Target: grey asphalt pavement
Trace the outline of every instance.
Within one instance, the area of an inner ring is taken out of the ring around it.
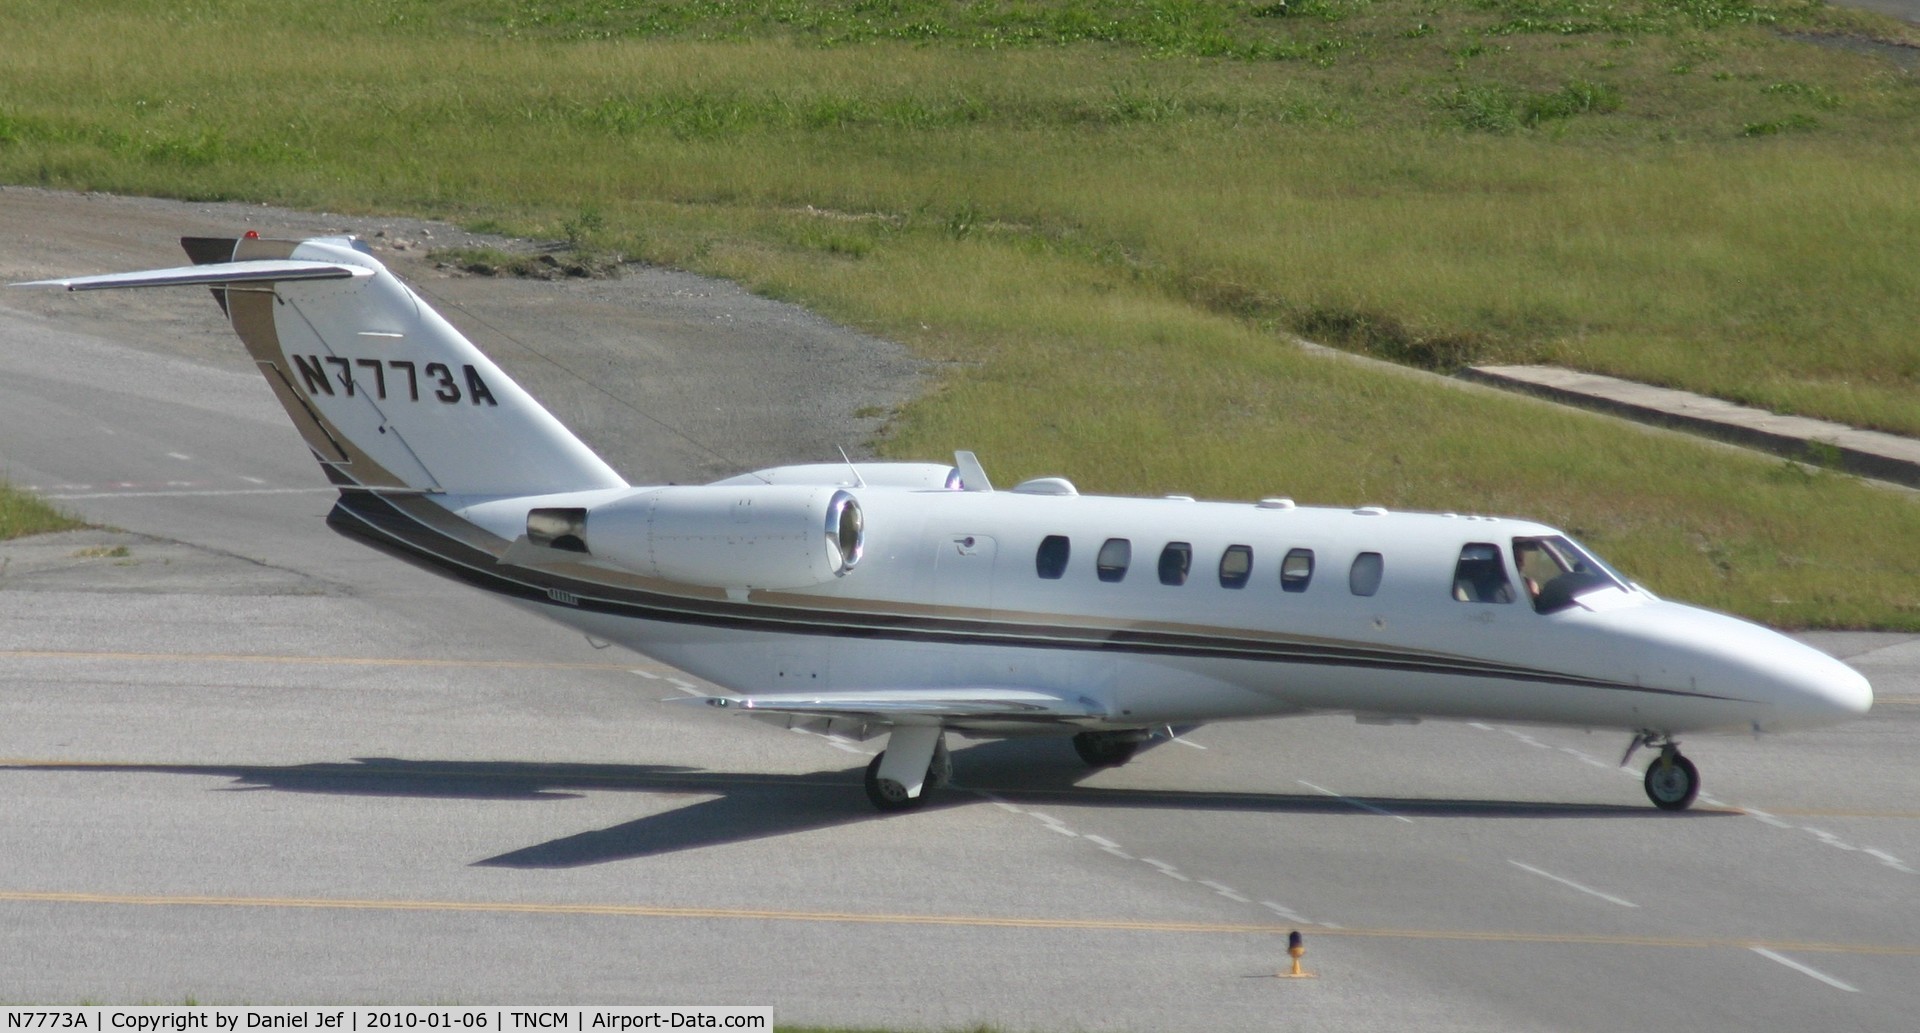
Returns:
[[[1210,727],[1089,776],[1064,742],[983,743],[955,751],[959,787],[919,813],[879,818],[860,793],[865,750],[660,703],[693,687],[683,676],[337,538],[320,523],[330,501],[318,471],[252,371],[213,344],[227,333],[209,304],[115,319],[99,310],[140,296],[27,295],[0,291],[0,471],[119,529],[0,545],[0,999],[10,1003],[590,1003],[771,1005],[777,1021],[935,1029],[990,1023],[1007,1030],[1610,1030],[1653,1022],[1696,1030],[1907,1029],[1920,1005],[1920,774],[1920,640],[1838,633],[1813,640],[1867,670],[1883,697],[1867,720],[1793,737],[1689,741],[1708,793],[1689,814],[1658,813],[1618,762],[1623,737],[1477,723],[1380,729],[1330,717]],[[631,472],[702,473],[714,458],[632,416],[653,394],[562,389],[550,401]],[[753,300],[690,282],[702,306],[654,309],[629,324],[634,349],[597,349],[601,383],[644,385],[655,360],[697,369],[700,340]],[[583,294],[602,328],[623,325],[619,284],[515,286],[472,302],[474,316],[502,326],[560,321]],[[775,392],[692,436],[748,463],[818,458],[773,446],[798,411]],[[23,243],[0,211],[0,276],[89,272],[114,243],[111,220],[85,220],[86,247]],[[777,359],[791,325],[812,327],[857,366],[869,343],[794,312],[762,310],[737,368]],[[821,401],[805,426],[830,429],[888,395]],[[1312,980],[1277,980],[1289,928],[1305,932]],[[516,376],[544,362],[501,355]]]

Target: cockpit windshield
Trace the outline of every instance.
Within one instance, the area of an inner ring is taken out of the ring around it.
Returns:
[[[1556,612],[1573,605],[1581,595],[1603,588],[1627,590],[1626,582],[1605,565],[1563,535],[1513,538],[1513,555],[1527,593],[1537,612],[1544,614]]]

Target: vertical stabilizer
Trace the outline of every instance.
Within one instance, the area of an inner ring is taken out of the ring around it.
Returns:
[[[346,238],[286,241],[249,238],[234,241],[230,261],[215,261],[221,241],[192,237],[182,243],[214,288],[242,341],[329,476],[343,487],[412,490],[473,495],[522,495],[623,487],[626,482],[444,319],[375,259]],[[247,282],[218,281],[218,271],[274,262],[324,264],[353,270],[355,275]]]
[[[88,290],[183,286],[210,287],[266,379],[330,478],[341,487],[483,496],[514,496],[625,488],[623,479],[351,237],[269,241],[250,234],[242,239],[183,238],[192,266],[39,281],[18,286]]]

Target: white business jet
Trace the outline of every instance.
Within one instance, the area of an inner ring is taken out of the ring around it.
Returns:
[[[186,238],[191,267],[45,281],[69,289],[208,286],[340,495],[328,521],[336,530],[702,677],[732,693],[688,701],[854,740],[888,736],[864,776],[868,796],[883,812],[915,807],[951,776],[945,736],[1067,735],[1089,765],[1123,764],[1150,736],[1205,722],[1338,712],[1375,724],[1470,718],[1621,731],[1632,736],[1622,765],[1642,746],[1658,749],[1643,784],[1658,808],[1685,809],[1700,790],[1697,769],[1676,748],[1681,734],[1819,727],[1867,713],[1873,692],[1861,674],[1815,650],[1743,620],[1656,598],[1556,529],[1515,519],[1297,506],[1286,498],[1247,503],[1083,496],[1064,478],[1042,478],[997,491],[970,452],[950,464],[884,463],[779,467],[700,486],[631,486],[352,238],[273,240]]]

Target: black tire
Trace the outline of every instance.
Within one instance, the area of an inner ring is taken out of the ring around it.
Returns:
[[[926,797],[925,786],[919,797],[908,796],[904,786],[890,779],[882,780],[877,776],[886,751],[873,756],[866,770],[864,784],[867,796],[874,806],[883,813],[892,813],[916,809],[924,803]]]
[[[1670,758],[1657,758],[1649,765],[1643,780],[1645,790],[1650,800],[1661,809],[1671,811],[1685,810],[1694,802],[1700,790],[1700,779],[1696,767],[1685,757],[1676,753]]]
[[[1099,768],[1119,766],[1130,760],[1140,745],[1140,739],[1131,737],[1131,733],[1119,732],[1081,732],[1072,737],[1074,749],[1083,761],[1091,767]]]

